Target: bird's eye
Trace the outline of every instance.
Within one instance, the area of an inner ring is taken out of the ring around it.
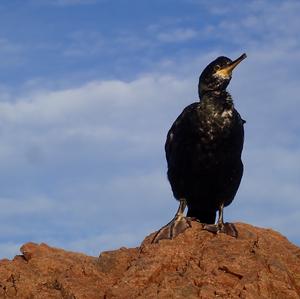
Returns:
[[[217,65],[214,67],[215,71],[217,71],[221,68],[219,67],[221,66]]]

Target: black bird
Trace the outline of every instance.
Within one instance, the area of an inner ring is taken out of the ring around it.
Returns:
[[[241,158],[244,139],[244,130],[243,126],[245,122],[234,107],[232,96],[225,90],[231,79],[233,69],[245,58],[245,53],[234,61],[224,56],[219,57],[210,63],[200,75],[198,89],[200,101],[187,106],[174,122],[168,133],[165,148],[168,170],[168,177],[174,196],[180,203],[178,210],[172,221],[159,230],[152,242],[157,242],[162,239],[171,239],[191,226],[191,220],[197,220],[203,223],[203,229],[213,232],[222,232],[237,237],[237,231],[232,223],[223,223],[223,209],[232,202],[240,184],[243,173],[243,164]],[[183,215],[186,205],[188,208],[187,217]],[[217,224],[215,224],[217,210],[219,212]]]

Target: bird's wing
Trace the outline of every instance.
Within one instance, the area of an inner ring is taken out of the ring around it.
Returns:
[[[186,139],[187,135],[191,130],[190,129],[190,115],[193,111],[196,105],[200,104],[198,103],[193,103],[185,108],[175,121],[168,132],[165,147],[166,158],[168,163],[170,162],[170,158],[175,148],[185,143],[184,140]]]

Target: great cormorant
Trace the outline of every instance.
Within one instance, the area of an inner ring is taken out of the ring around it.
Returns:
[[[198,89],[200,101],[187,106],[174,122],[167,135],[165,146],[166,157],[168,166],[168,177],[174,196],[180,203],[178,210],[172,221],[159,230],[152,241],[157,242],[162,239],[171,239],[191,226],[191,220],[197,220],[203,224],[203,229],[213,232],[222,232],[237,237],[237,231],[234,225],[223,221],[223,209],[232,202],[240,184],[243,172],[243,164],[241,158],[244,139],[244,130],[243,126],[245,122],[234,107],[232,96],[225,90],[231,79],[233,69],[245,58],[245,53],[234,61],[224,56],[219,57],[210,63],[200,75]],[[183,215],[187,205],[187,218]],[[218,220],[215,224],[217,210],[218,212]]]

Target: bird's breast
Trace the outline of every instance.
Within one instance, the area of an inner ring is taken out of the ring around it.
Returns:
[[[212,141],[216,139],[217,138],[223,138],[221,139],[228,137],[234,125],[234,114],[232,109],[226,109],[228,110],[218,111],[211,111],[213,112],[206,114],[203,118],[203,114],[200,121],[201,124],[198,128],[200,132],[202,138],[207,139],[206,141]]]

